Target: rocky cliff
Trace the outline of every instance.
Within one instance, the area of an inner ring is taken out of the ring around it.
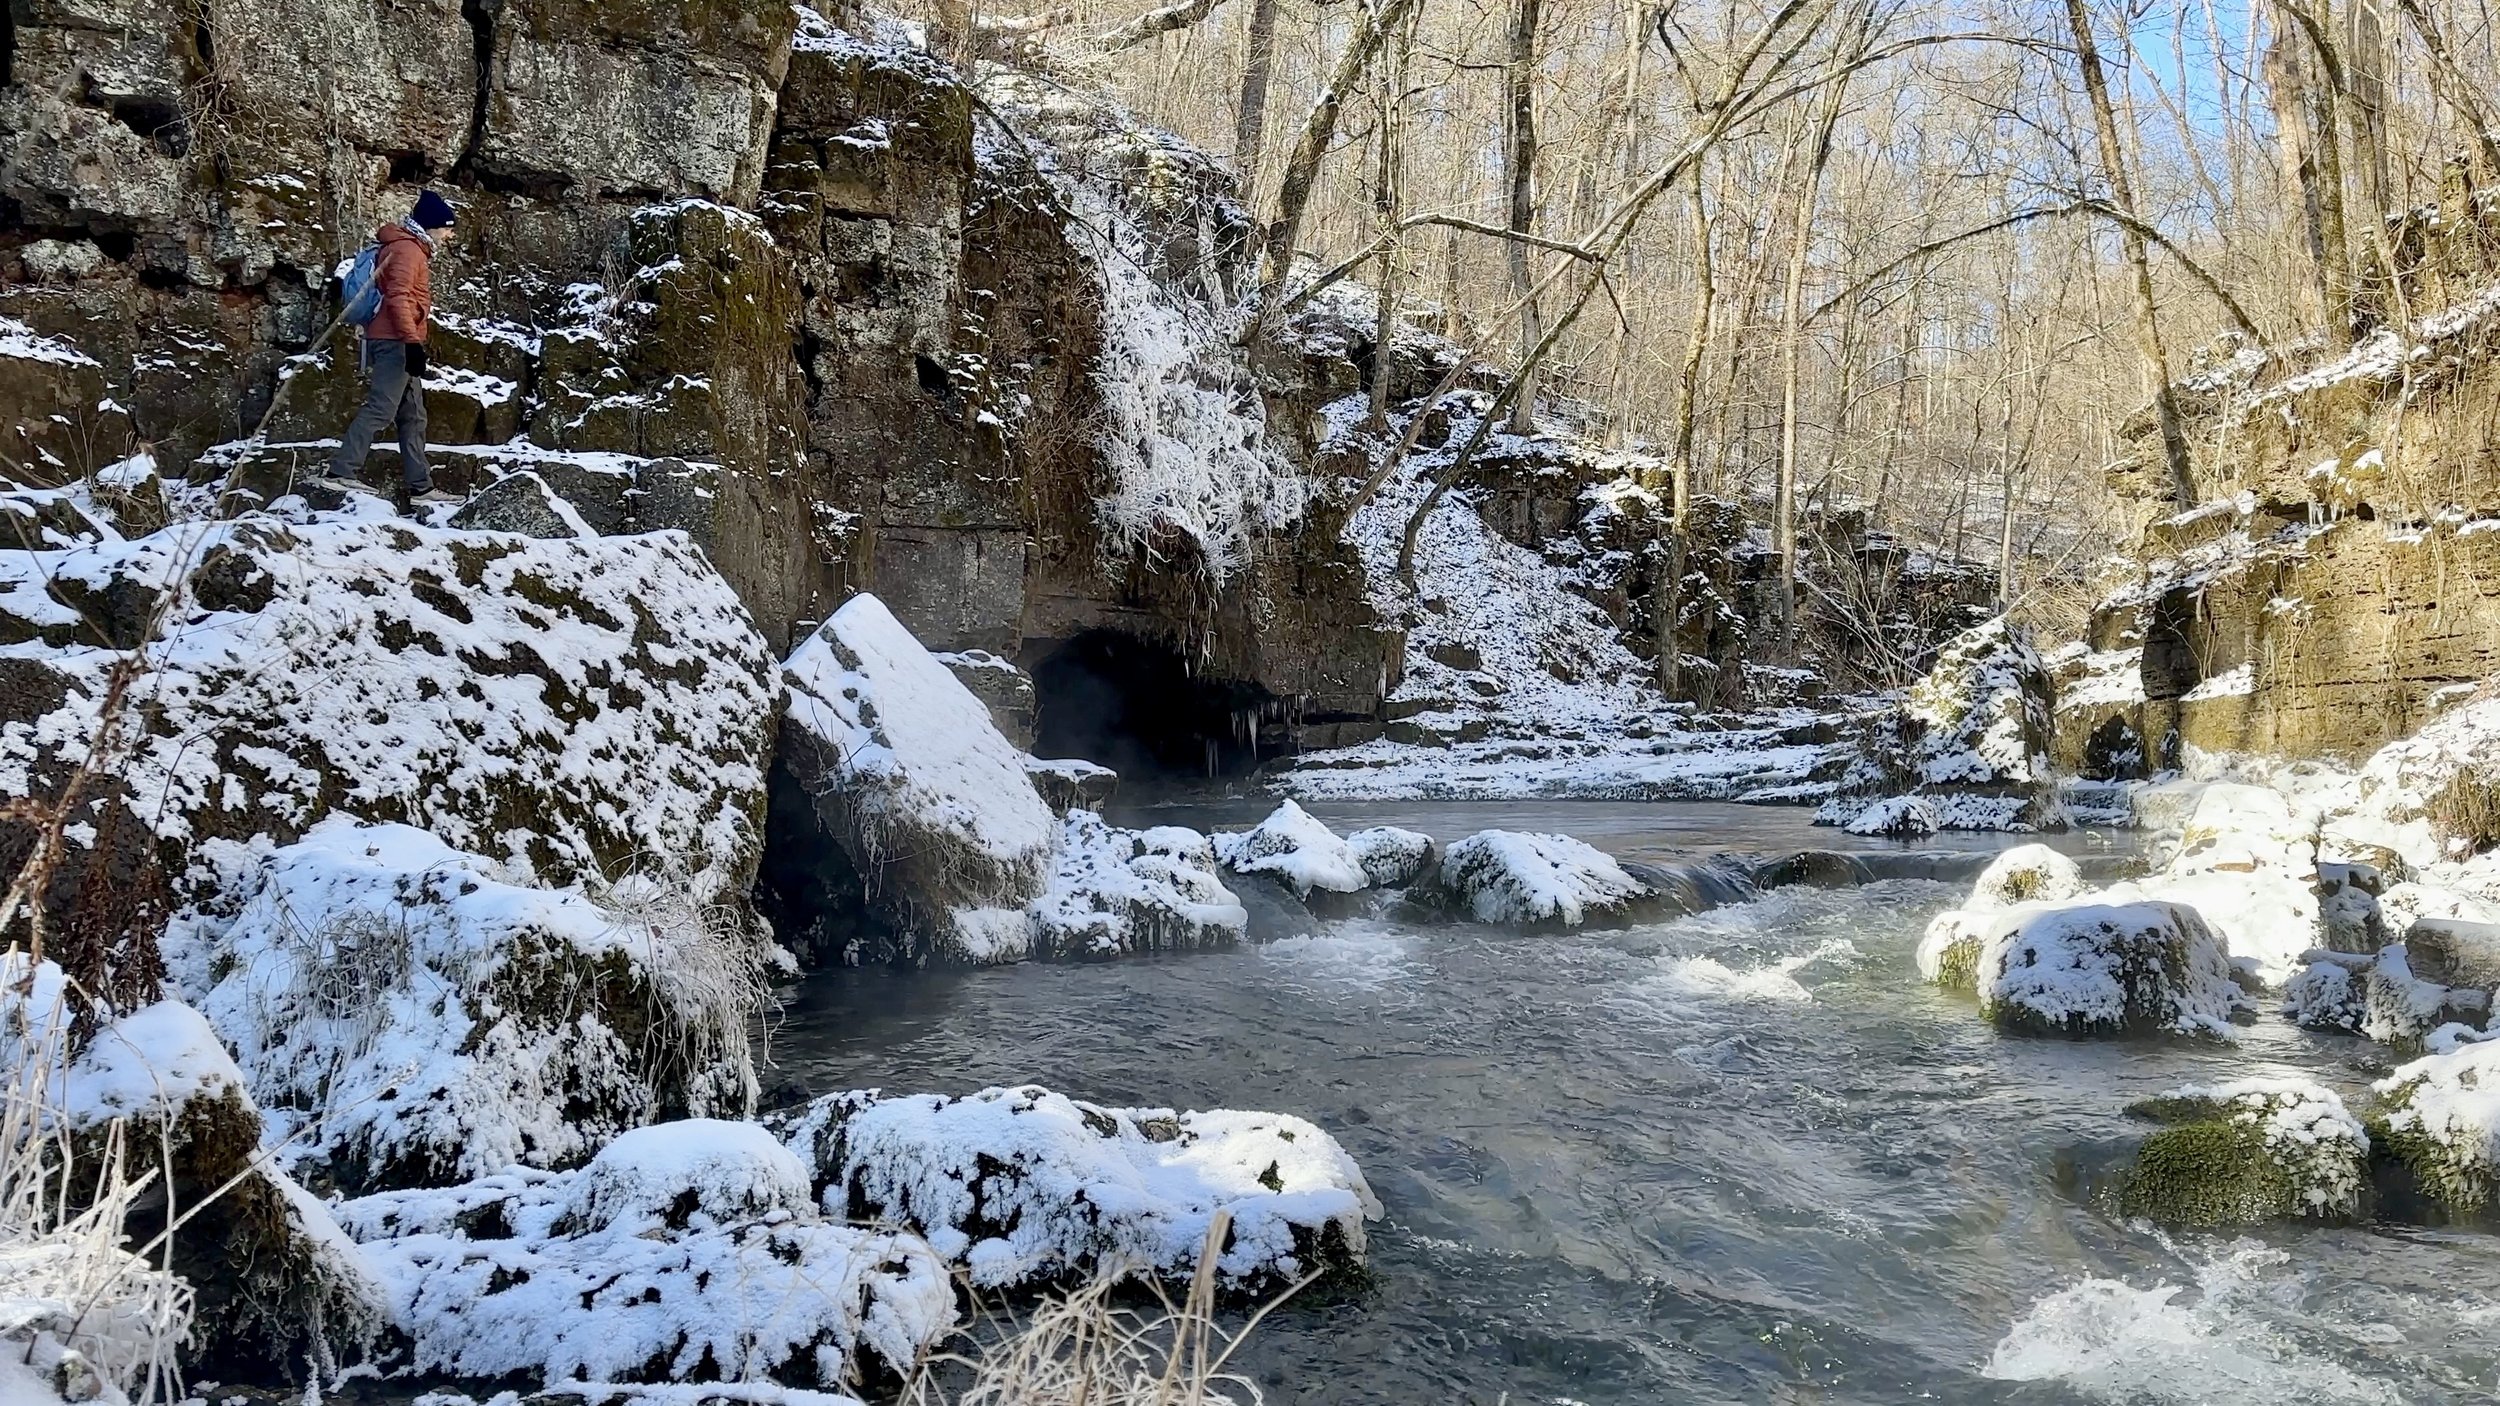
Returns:
[[[2145,418],[2137,456],[2113,473],[2113,485],[2145,506],[2137,574],[2119,585],[2095,611],[2089,638],[2060,660],[2059,760],[2095,775],[2177,764],[2196,749],[2358,759],[2422,723],[2500,669],[2500,367],[2500,191],[2470,192],[2459,178],[2440,207],[2398,220],[2410,320],[2376,328],[2350,347],[2242,348],[2181,385],[2192,413],[2197,506],[2174,514],[2156,475],[2159,449]]]
[[[13,477],[58,484],[144,449],[228,513],[281,499],[344,423],[358,391],[351,337],[320,338],[335,305],[332,271],[427,182],[454,189],[462,212],[456,250],[437,267],[439,331],[428,394],[442,480],[463,490],[523,467],[546,479],[599,532],[682,528],[706,549],[776,647],[786,647],[854,590],[875,590],[933,648],[990,650],[1042,666],[1071,646],[1092,666],[1106,636],[1131,642],[1224,731],[1244,705],[1282,721],[1373,714],[1397,644],[1366,607],[1355,565],[1294,498],[1304,387],[1198,376],[1180,361],[1220,338],[1248,225],[1210,164],[1083,108],[1019,110],[1015,133],[942,64],[772,0],[612,5],[550,0],[344,8],[317,0],[42,0],[14,8],[0,112],[0,417],[18,428]],[[1277,500],[1244,503],[1235,484],[1165,485],[1166,460],[1206,453],[1153,397],[1188,390],[1202,430],[1254,438],[1234,476],[1269,470]]]

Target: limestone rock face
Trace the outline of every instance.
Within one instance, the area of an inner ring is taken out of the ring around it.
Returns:
[[[0,636],[49,643],[0,721],[0,759],[12,794],[51,794],[94,737],[122,650],[150,645],[143,698],[125,733],[131,800],[179,875],[206,841],[268,834],[284,842],[336,810],[422,824],[447,841],[553,883],[626,872],[642,854],[669,856],[704,901],[744,892],[760,854],[764,775],[777,693],[769,654],[737,599],[689,541],[675,534],[556,542],[359,521],[306,525],[190,523],[139,540],[55,553],[0,556]]]
[[[477,163],[489,177],[521,187],[634,197],[682,193],[741,204],[751,204],[761,187],[776,100],[797,22],[792,6],[770,0],[505,0],[491,20],[493,53]]]

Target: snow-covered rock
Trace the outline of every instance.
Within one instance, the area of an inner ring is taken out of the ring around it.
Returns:
[[[105,1021],[74,1054],[69,1050],[70,1001],[66,976],[49,960],[30,968],[22,953],[0,954],[0,1060],[20,1089],[39,1089],[83,1164],[101,1165],[115,1144],[131,1176],[153,1178],[187,1214],[164,1255],[195,1290],[198,1370],[294,1371],[309,1363],[357,1361],[384,1323],[382,1293],[371,1266],[341,1231],[327,1208],[261,1155],[264,1125],[241,1074],[202,1015],[178,1001],[161,1001]],[[163,1232],[163,1201],[152,1198],[133,1208],[126,1230],[140,1244]],[[72,1199],[92,1194],[92,1187],[73,1184],[62,1189]]]
[[[91,749],[113,672],[129,648],[147,648],[121,776],[137,817],[168,844],[187,851],[212,838],[291,840],[332,812],[416,825],[551,884],[622,869],[639,854],[664,856],[702,903],[745,894],[758,855],[775,684],[771,658],[740,601],[691,541],[675,533],[564,542],[438,530],[388,520],[296,525],[259,518],[180,524],[147,537],[56,552],[0,554],[0,640],[16,671],[0,721],[0,794],[50,794]]]
[[[536,472],[521,470],[502,476],[476,492],[451,515],[448,525],[462,530],[504,532],[539,538],[583,538],[597,535],[580,513]]]
[[[1020,912],[1042,895],[1061,836],[1061,823],[1027,775],[1025,756],[999,732],[988,709],[873,596],[861,594],[845,604],[785,662],[789,701],[777,764],[789,789],[801,798],[809,828],[788,838],[798,848],[846,856],[863,881],[867,905],[918,954],[973,963],[1020,959],[1027,949],[1005,932],[1021,926]]]
[[[2116,1193],[2119,1214],[2199,1227],[2239,1226],[2286,1219],[2345,1219],[2359,1214],[2368,1183],[2369,1135],[2335,1092],[2307,1079],[2247,1078],[2210,1086],[2188,1086],[2133,1106],[2129,1112],[2165,1125],[2146,1139]]]
[[[1088,811],[1073,811],[1065,819],[1062,841],[1045,890],[1022,915],[1029,953],[1035,957],[1098,958],[1134,953],[1233,946],[1246,936],[1249,918],[1238,897],[1220,879],[1214,848],[1204,835],[1179,827],[1155,827],[1140,832],[1112,826]],[[1003,931],[1014,927],[1002,916]]]
[[[2385,745],[2362,765],[2355,777],[2350,813],[2336,818],[2340,827],[2363,833],[2395,850],[2416,867],[2486,850],[2500,843],[2500,693],[2461,702],[2424,725],[2414,736]]]
[[[1927,796],[1899,795],[1883,798],[1857,808],[1854,802],[1836,801],[1829,808],[1834,816],[1847,815],[1841,826],[1851,835],[1917,838],[1934,834],[1944,826],[1937,803]]]
[[[2204,789],[2183,830],[2180,845],[2161,875],[2143,885],[2152,896],[2193,907],[2226,943],[2230,954],[2269,986],[2280,987],[2303,968],[2306,953],[2327,944],[2329,936],[2319,897],[2315,827],[2295,813],[2287,797],[2271,788],[2218,782]]]
[[[1030,1086],[988,1089],[966,1097],[885,1097],[874,1091],[829,1095],[807,1106],[789,1125],[789,1145],[814,1168],[828,1213],[913,1228],[980,1289],[1037,1285],[1122,1268],[1174,1281],[1196,1270],[1212,1216],[1228,1212],[1232,1229],[1215,1267],[1225,1287],[1254,1291],[1279,1287],[1314,1271],[1351,1272],[1366,1256],[1365,1224],[1381,1212],[1359,1168],[1330,1135],[1302,1119],[1272,1113],[1104,1108]]]
[[[2005,907],[2024,902],[2058,902],[2081,893],[2085,887],[2080,869],[2072,858],[2044,844],[2033,843],[2011,847],[1994,858],[1974,883],[1969,908]]]
[[[1343,894],[1355,893],[1371,885],[1364,863],[1347,841],[1288,798],[1255,828],[1212,836],[1215,853],[1227,869],[1240,873],[1272,875],[1290,885],[1296,894],[1307,898],[1314,890]]]
[[[2061,904],[2017,905],[1992,925],[1972,965],[1981,1011],[2002,1027],[2043,1033],[2098,1034],[2160,1031],[2222,1038],[2242,1000],[2221,943],[2195,909],[2117,889],[2091,894]]]
[[[2283,1007],[2286,1017],[2307,1028],[2344,1030],[2405,1050],[2419,1050],[2429,1033],[2459,1021],[2484,1019],[2489,1013],[2490,989],[2459,988],[2416,972],[2408,945],[2392,945],[2373,955],[2314,951],[2304,969],[2284,988]]]
[[[2383,1103],[2381,1143],[2412,1172],[2425,1193],[2453,1211],[2471,1213],[2487,1208],[2500,1188],[2500,1038],[2466,1033],[2442,1032],[2431,1041],[2434,1052],[2403,1065],[2373,1086]]]
[[[1486,830],[1452,844],[1443,858],[1438,881],[1456,907],[1482,923],[1567,928],[1632,921],[1643,902],[1654,896],[1651,887],[1629,874],[1611,857],[1584,842],[1564,835]]]
[[[956,1296],[947,1269],[916,1236],[838,1224],[816,1211],[805,1167],[757,1125],[694,1120],[629,1132],[578,1172],[554,1173],[521,1168],[448,1188],[383,1193],[342,1204],[338,1213],[380,1275],[415,1371],[484,1378],[516,1375],[549,1381],[668,1382],[699,1376],[835,1390],[857,1389],[871,1373],[906,1373],[956,1325]]]
[[[2424,917],[2409,925],[2403,942],[2412,966],[2424,977],[2452,987],[2463,987],[2489,992],[2500,987],[2500,923],[2441,917]]]
[[[1371,885],[1380,888],[1400,888],[1412,883],[1432,869],[1437,849],[1430,836],[1397,827],[1383,826],[1360,829],[1346,836],[1346,842]]]
[[[2405,941],[2412,926],[2426,918],[2451,919],[2483,924],[2500,924],[2500,905],[2435,885],[2406,880],[2387,887],[2379,897],[2379,910],[2389,940]]]
[[[2051,674],[2024,630],[2001,617],[1973,628],[1946,644],[1928,673],[1911,687],[1901,703],[1878,718],[1834,797],[1818,811],[1817,821],[1862,833],[1917,834],[1919,829],[2042,830],[2063,828],[2066,822],[2050,765]]]
[[[354,1191],[465,1180],[523,1162],[546,1167],[576,1162],[623,1129],[682,1112],[744,1112],[755,1095],[747,1027],[764,1002],[766,940],[743,923],[719,921],[659,877],[629,877],[597,900],[579,888],[552,890],[510,884],[500,866],[406,826],[365,826],[339,816],[315,826],[303,841],[239,859],[229,912],[195,911],[179,917],[165,942],[170,973],[232,1049],[286,1160]]]

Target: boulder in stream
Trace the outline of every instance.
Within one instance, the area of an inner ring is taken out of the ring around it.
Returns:
[[[2211,1086],[2184,1087],[2132,1106],[2129,1113],[2164,1125],[2146,1139],[2114,1191],[2118,1212],[2167,1224],[2206,1228],[2250,1225],[2288,1219],[2346,1219],[2359,1214],[2369,1181],[2370,1137],[2335,1092],[2307,1079],[2246,1078]]]
[[[2500,1036],[2461,1029],[2436,1033],[2428,1042],[2434,1051],[2401,1066],[2372,1087],[2382,1103],[2372,1126],[2381,1145],[2410,1172],[2421,1192],[2433,1202],[2456,1214],[2487,1213],[2500,1189]]]
[[[957,1303],[949,1271],[917,1236],[844,1224],[818,1211],[806,1165],[758,1124],[697,1119],[642,1128],[618,1137],[581,1170],[557,1174],[522,1167],[447,1188],[389,1192],[345,1202],[338,1213],[382,1278],[416,1371],[485,1379],[524,1374],[550,1381],[676,1382],[713,1376],[853,1392],[873,1377],[904,1375],[956,1326]]]
[[[1362,858],[1344,838],[1288,798],[1254,829],[1213,835],[1214,851],[1227,869],[1240,873],[1273,875],[1290,885],[1298,896],[1308,899],[1315,891],[1350,895],[1371,886],[1372,881]]]
[[[989,1089],[961,1098],[857,1092],[823,1096],[786,1120],[789,1145],[812,1169],[828,1213],[915,1230],[980,1288],[1038,1287],[1117,1267],[1178,1283],[1194,1273],[1213,1216],[1229,1213],[1232,1228],[1215,1266],[1223,1288],[1253,1293],[1280,1288],[1312,1272],[1351,1273],[1366,1257],[1365,1223],[1382,1213],[1360,1170],[1331,1136],[1303,1119],[1274,1113],[1106,1108],[1025,1085]]]
[[[2018,905],[1992,926],[1971,964],[1981,1011],[2003,1028],[2034,1033],[2080,1035],[2162,1032],[2222,1038],[2243,1001],[2221,944],[2196,909],[2114,890],[2059,904]]]
[[[1451,906],[1484,923],[1541,928],[1615,927],[1635,920],[1657,896],[1651,887],[1629,873],[1611,857],[1584,842],[1564,835],[1486,830],[1451,845],[1443,858],[1438,881]]]

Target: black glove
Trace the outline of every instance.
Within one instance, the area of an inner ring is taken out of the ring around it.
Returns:
[[[427,348],[424,342],[411,342],[406,344],[405,359],[407,374],[411,379],[423,381],[428,365]]]

